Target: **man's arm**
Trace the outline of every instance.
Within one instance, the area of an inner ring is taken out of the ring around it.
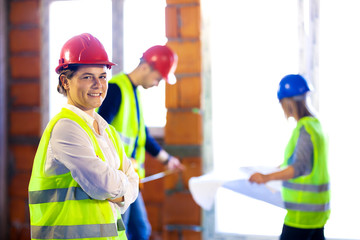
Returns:
[[[119,110],[121,104],[121,100],[122,96],[121,95],[121,91],[118,85],[110,83],[108,86],[107,96],[106,97],[99,109],[98,113],[110,124],[116,115]]]
[[[168,167],[168,169],[173,170],[181,170],[181,171],[185,169],[184,165],[181,164],[180,160],[173,156],[172,156],[163,149],[161,147],[156,141],[149,133],[147,126],[146,128],[146,141],[145,148],[148,153],[154,157],[159,161]]]

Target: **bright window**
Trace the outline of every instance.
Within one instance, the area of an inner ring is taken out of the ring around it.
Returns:
[[[331,202],[332,212],[326,228],[327,236],[342,239],[360,239],[358,215],[360,215],[358,186],[359,178],[360,158],[358,153],[359,145],[360,127],[359,122],[360,110],[359,106],[360,100],[359,90],[360,86],[359,70],[360,62],[360,30],[358,26],[360,19],[360,2],[351,0],[327,0],[320,3],[320,11],[319,62],[320,84],[320,112],[329,135],[330,147],[329,165],[331,181]]]
[[[298,0],[258,0],[238,1],[224,0],[213,12],[211,22],[212,80],[212,95],[213,107],[212,112],[214,164],[216,169],[225,169],[247,166],[265,165],[276,166],[282,162],[285,145],[289,139],[294,122],[287,122],[276,98],[277,85],[283,75],[298,72]],[[319,94],[319,116],[329,137],[329,169],[331,180],[331,216],[325,228],[325,236],[329,239],[360,239],[358,228],[360,210],[358,202],[358,169],[360,168],[358,151],[360,131],[359,123],[360,83],[358,71],[360,64],[360,30],[357,25],[360,21],[360,3],[352,0],[321,0],[319,19],[319,86],[313,94]],[[254,200],[222,188],[218,193],[215,211],[215,225],[217,233],[231,233],[232,239],[264,239],[278,239],[282,227],[285,211],[262,202]],[[226,6],[226,10],[222,11],[220,6]],[[231,28],[223,27],[231,24]]]
[[[285,74],[298,73],[298,19],[297,0],[256,0],[240,1],[222,0],[221,5],[217,3],[211,18],[211,45],[212,96],[213,156],[215,169],[226,171],[226,170],[243,166],[279,166],[283,160],[283,152],[288,139],[293,122],[287,122],[276,96],[279,81]],[[216,232],[243,235],[278,236],[281,232],[285,211],[281,209],[227,190],[221,189],[218,193],[215,209],[215,222]],[[220,10],[223,6],[227,10]]]
[[[127,74],[130,72],[138,65],[144,51],[155,45],[165,45],[167,41],[165,33],[165,12],[166,0],[160,0],[150,1],[148,0],[128,0],[124,2],[124,70]],[[165,82],[161,81],[158,87],[154,87],[144,90],[141,86],[139,89],[141,93],[144,118],[145,124],[149,127],[164,127],[166,123],[165,92]]]
[[[50,118],[60,111],[63,103],[66,103],[66,98],[57,92],[58,78],[58,74],[55,73],[55,68],[57,67],[61,49],[65,42],[73,36],[83,33],[90,33],[99,39],[104,46],[111,60],[112,55],[112,0],[78,0],[76,1],[53,1],[49,7],[49,50],[49,100],[50,98],[49,107]]]

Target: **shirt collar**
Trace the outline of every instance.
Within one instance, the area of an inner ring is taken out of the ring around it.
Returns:
[[[80,109],[73,105],[66,103],[64,106],[64,108],[66,108],[72,111],[78,115],[80,117],[89,125],[94,132],[95,132],[95,130],[93,126],[94,121],[96,120],[99,126],[100,135],[103,135],[105,130],[108,126],[108,123],[96,112],[95,111],[94,118],[89,115]]]

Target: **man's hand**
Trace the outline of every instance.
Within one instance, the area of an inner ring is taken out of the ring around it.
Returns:
[[[167,167],[169,170],[176,171],[181,171],[185,170],[185,166],[182,164],[181,163],[178,158],[174,157],[175,156],[170,156],[170,158],[168,162]]]

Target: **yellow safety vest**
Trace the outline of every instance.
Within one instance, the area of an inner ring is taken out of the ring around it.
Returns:
[[[120,135],[126,153],[128,157],[131,157],[135,147],[135,143],[137,139],[137,143],[135,153],[135,157],[137,164],[137,170],[140,178],[145,178],[145,168],[144,164],[145,160],[145,153],[146,133],[141,104],[140,93],[138,89],[136,89],[137,97],[138,97],[139,111],[140,116],[139,117],[140,122],[138,122],[137,115],[136,107],[136,103],[134,91],[132,84],[126,74],[122,73],[113,77],[109,82],[117,84],[121,91],[121,96],[122,96],[120,109],[119,110],[111,123],[116,129]]]
[[[31,229],[31,239],[80,239],[92,240],[96,239],[107,240],[126,240],[125,228],[119,212],[117,221],[116,222],[110,204],[107,200],[100,200],[92,199],[79,185],[72,177],[70,172],[61,175],[49,176],[45,176],[45,165],[48,145],[53,127],[59,119],[66,118],[76,122],[85,130],[92,142],[96,155],[104,161],[105,159],[94,134],[91,129],[82,118],[70,110],[63,108],[60,113],[51,120],[45,129],[35,156],[29,187],[29,202]],[[117,151],[120,158],[120,165],[122,164],[123,158],[121,141],[113,127],[109,125],[106,131],[113,143]]]
[[[285,224],[292,227],[309,229],[314,228],[322,228],[325,224],[330,214],[330,199],[329,176],[327,168],[327,159],[328,155],[327,142],[326,138],[323,133],[320,123],[317,118],[309,117],[305,117],[299,120],[285,151],[285,160],[283,166],[284,167],[288,166],[288,162],[295,150],[301,128],[304,127],[309,134],[312,142],[314,151],[313,153],[314,159],[312,171],[309,175],[301,176],[287,181],[283,181],[282,193],[285,206],[287,210],[287,214],[285,218]]]

